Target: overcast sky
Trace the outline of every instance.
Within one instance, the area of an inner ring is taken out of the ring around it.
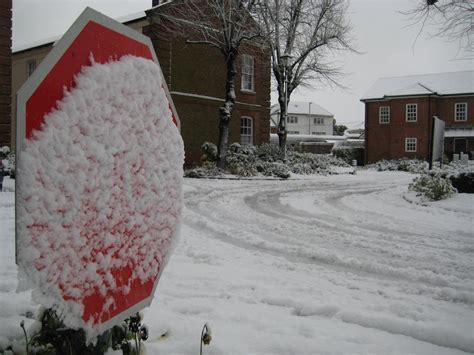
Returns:
[[[474,61],[466,58],[466,53],[460,52],[458,43],[440,38],[429,38],[425,30],[416,41],[419,25],[410,26],[410,21],[400,11],[409,10],[415,0],[351,0],[348,17],[353,26],[353,35],[357,42],[357,47],[364,54],[344,54],[337,58],[347,75],[339,81],[348,89],[325,87],[317,85],[313,88],[301,88],[292,95],[291,101],[311,101],[322,106],[334,114],[338,123],[350,124],[364,121],[364,106],[359,100],[367,89],[380,77],[420,74],[466,70],[474,70]],[[151,7],[152,0],[13,0],[13,48],[63,34],[85,7],[89,6],[111,17],[115,18],[137,12]],[[275,102],[276,95],[272,94],[272,102]]]

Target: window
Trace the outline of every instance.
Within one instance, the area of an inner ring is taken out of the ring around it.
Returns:
[[[407,104],[406,107],[406,121],[409,122],[416,122],[417,120],[417,104]]]
[[[34,59],[32,59],[27,61],[27,73],[28,77],[32,75],[36,68],[36,60]]]
[[[298,117],[296,116],[288,116],[288,123],[290,123],[297,124],[298,122]]]
[[[467,119],[467,103],[455,103],[455,121],[466,121]]]
[[[326,132],[313,132],[310,134],[315,135],[326,135]]]
[[[300,134],[300,132],[298,131],[287,131],[288,134]]]
[[[325,124],[324,123],[324,118],[320,117],[316,117],[315,119],[314,117],[314,124],[321,125]]]
[[[254,58],[250,56],[246,55],[242,55],[242,69],[241,86],[241,90],[243,91],[247,91],[254,92],[255,88],[254,87]]]
[[[250,117],[241,117],[241,133],[240,142],[242,145],[245,144],[253,144],[253,119]]]
[[[406,138],[405,141],[405,152],[416,152],[417,150],[417,138]]]
[[[390,107],[388,106],[381,106],[379,109],[379,123],[382,124],[386,124],[390,123]]]

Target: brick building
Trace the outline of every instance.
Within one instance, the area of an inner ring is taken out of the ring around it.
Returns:
[[[2,0],[0,3],[0,146],[10,146],[11,142],[11,74],[12,62],[11,58],[12,32],[12,0]]]
[[[383,159],[397,159],[403,157],[423,159],[428,159],[430,150],[432,126],[432,117],[436,116],[446,122],[444,152],[450,159],[453,153],[467,152],[471,155],[474,151],[474,71],[456,72],[384,78],[378,79],[361,100],[365,105],[365,160],[367,164]]]
[[[225,75],[225,64],[221,54],[208,46],[187,44],[185,39],[168,36],[164,28],[165,24],[156,22],[152,19],[161,6],[157,6],[147,11],[125,18],[121,22],[151,38],[181,122],[181,131],[185,145],[186,163],[189,166],[199,161],[202,154],[200,147],[204,141],[218,142],[219,108],[224,101]],[[268,50],[255,43],[245,43],[239,52],[236,91],[237,98],[230,126],[229,142],[239,142],[257,144],[269,141],[270,113],[270,59]],[[17,91],[36,67],[51,49],[54,43],[50,40],[31,46],[15,49],[13,55],[13,93]],[[16,108],[12,108],[14,121]],[[243,70],[244,62],[246,70],[244,75]]]

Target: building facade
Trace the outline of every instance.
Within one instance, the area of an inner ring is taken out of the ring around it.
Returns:
[[[384,159],[414,158],[427,160],[430,156],[433,115],[441,119],[446,123],[444,151],[447,158],[452,158],[452,154],[462,152],[472,154],[474,147],[474,71],[445,73],[386,78],[379,79],[367,92],[361,100],[365,105],[365,163],[371,163]]]
[[[11,57],[12,51],[12,0],[2,0],[0,3],[0,147],[11,145],[12,130],[11,119],[11,95],[12,61]]]
[[[181,132],[185,146],[186,164],[188,166],[198,163],[202,155],[201,144],[206,141],[217,143],[219,127],[219,107],[224,103],[225,85],[225,63],[220,52],[203,45],[188,45],[185,38],[166,36],[165,24],[156,22],[152,19],[161,6],[157,6],[143,13],[134,15],[121,22],[151,38],[165,78],[181,122]],[[230,125],[229,142],[238,142],[250,144],[259,144],[269,141],[270,99],[270,57],[267,49],[252,43],[245,43],[240,49],[238,61],[238,73],[236,83],[236,103]],[[47,42],[14,50],[13,59],[13,93],[17,91],[52,48],[53,42]],[[16,118],[16,108],[13,104],[12,119]],[[12,132],[13,140],[16,135]]]
[[[288,134],[305,135],[320,135],[329,136],[333,135],[334,119],[334,115],[322,107],[312,102],[290,102],[288,106],[288,119],[286,127]],[[274,133],[276,133],[276,128],[278,125],[280,112],[280,108],[278,104],[271,106],[271,123]]]

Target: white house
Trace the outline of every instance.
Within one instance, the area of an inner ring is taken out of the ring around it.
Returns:
[[[290,102],[288,106],[288,117],[287,128],[288,134],[309,135],[333,135],[333,129],[334,115],[322,107],[312,102]],[[271,106],[271,127],[278,127],[280,108],[278,104]]]

